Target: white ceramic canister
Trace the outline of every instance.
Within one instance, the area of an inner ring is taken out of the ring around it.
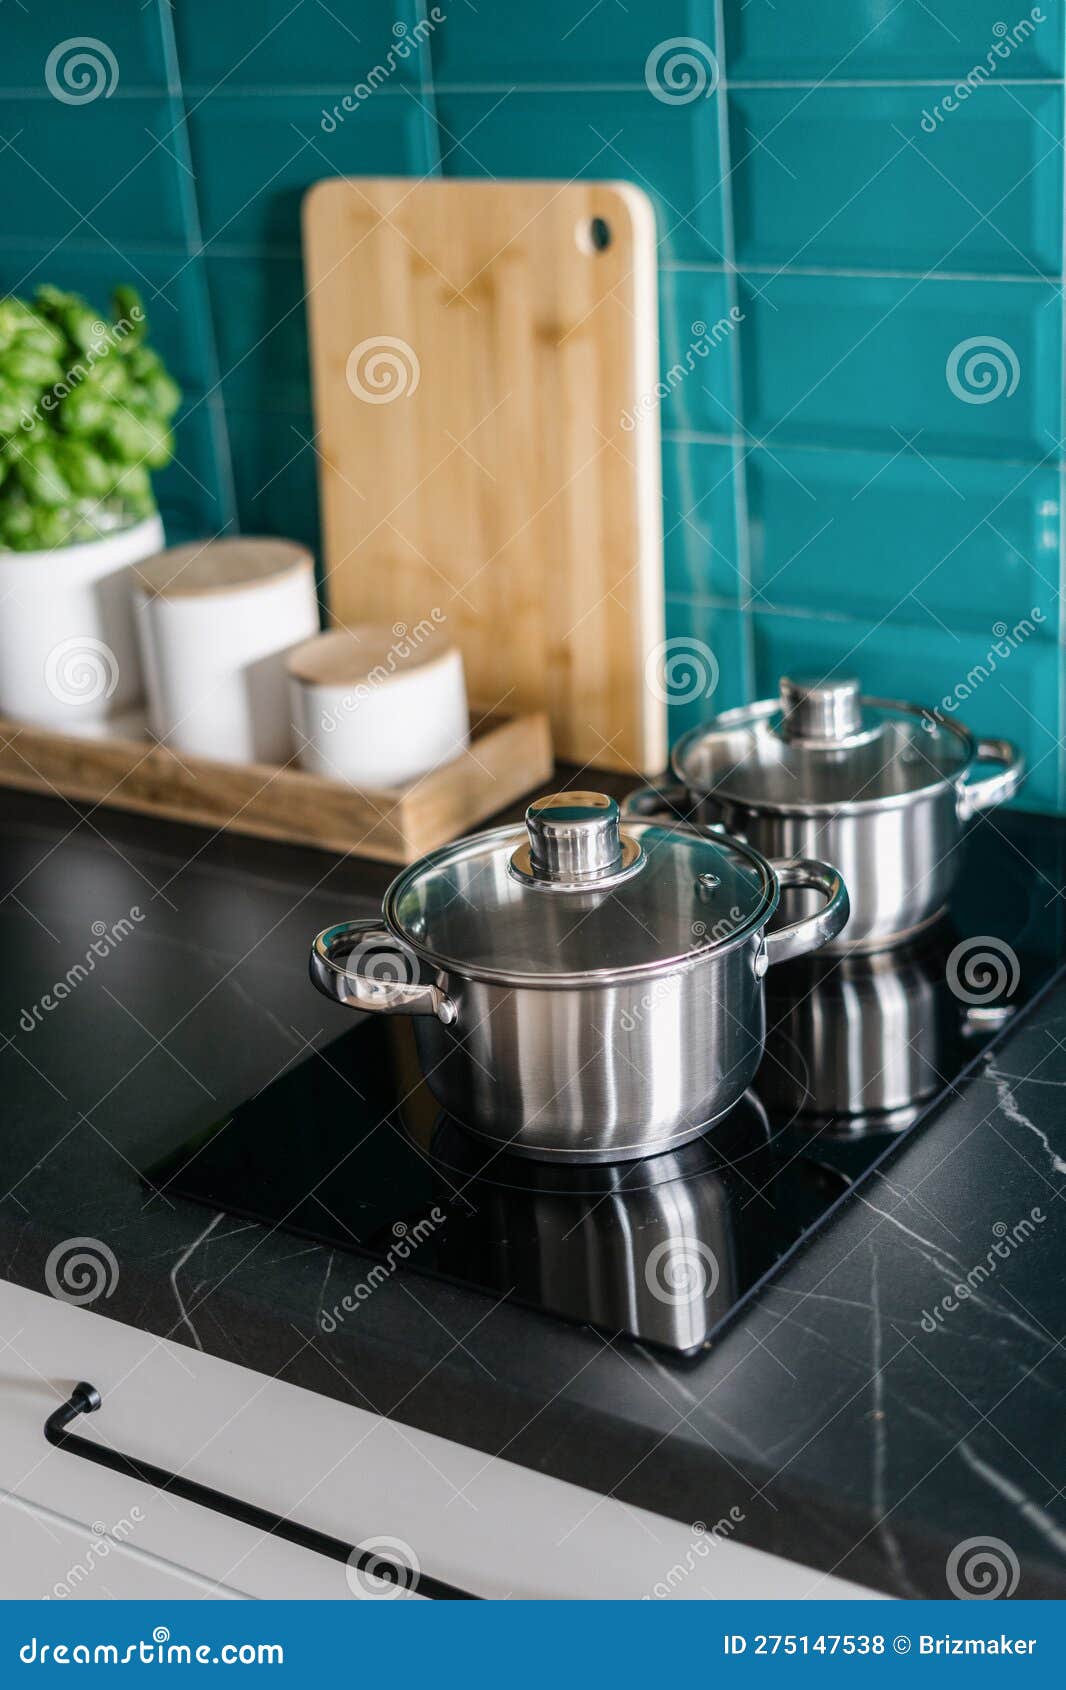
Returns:
[[[164,539],[162,522],[157,515],[92,541],[44,551],[0,551],[0,714],[52,728],[74,731],[129,707],[143,696],[143,679],[133,620],[131,564],[159,551]]]
[[[282,763],[292,756],[292,736],[285,668],[286,651],[315,632],[319,622],[312,555],[301,545],[280,539],[243,537],[172,548],[136,567],[134,599],[148,698],[149,725],[153,734],[176,751],[232,762]]]
[[[301,765],[311,772],[362,787],[393,787],[417,778],[463,751],[469,742],[469,713],[461,653],[446,642],[439,628],[427,623],[413,628],[364,625],[329,631],[291,651],[288,661],[292,713]]]

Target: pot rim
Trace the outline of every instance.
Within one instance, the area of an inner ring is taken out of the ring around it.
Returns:
[[[840,801],[812,800],[789,802],[738,796],[719,788],[694,785],[683,770],[683,758],[689,748],[707,736],[713,724],[705,723],[689,730],[676,741],[671,751],[670,766],[674,777],[697,799],[714,799],[752,812],[792,816],[861,815],[906,808],[939,795],[950,788],[958,792],[976,761],[977,739],[964,725],[910,701],[863,695],[861,702],[875,708],[892,710],[920,717],[934,715],[937,723],[962,741],[967,758],[957,771],[910,791],[881,798],[857,798]],[[779,707],[777,700],[765,700],[761,712],[758,705],[743,706],[714,719],[719,722],[733,715],[773,714]]]
[[[754,933],[762,934],[779,905],[781,893],[778,875],[767,858],[750,843],[729,837],[729,846],[745,856],[761,873],[766,883],[762,904],[729,938],[694,948],[688,953],[629,966],[550,974],[493,968],[489,965],[471,965],[460,958],[450,957],[418,942],[403,930],[394,913],[399,895],[415,876],[437,861],[451,855],[470,842],[506,841],[518,838],[521,830],[514,823],[464,836],[433,851],[406,866],[387,887],[382,900],[382,920],[395,939],[421,961],[454,978],[525,989],[545,990],[585,988],[598,989],[616,983],[627,984],[691,971],[732,953],[748,942]],[[682,824],[669,831],[705,836],[706,830],[696,825]]]

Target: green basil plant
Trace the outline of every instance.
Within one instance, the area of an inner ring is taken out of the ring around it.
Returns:
[[[158,356],[146,343],[146,318],[139,296],[133,288],[120,287],[113,293],[111,322],[105,322],[80,296],[42,285],[31,302],[13,297],[0,299],[0,548],[19,550],[51,549],[100,537],[156,512],[149,472],[168,464],[173,454],[172,419],[182,395]]]

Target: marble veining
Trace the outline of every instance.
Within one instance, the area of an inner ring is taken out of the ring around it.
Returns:
[[[1052,1170],[1059,1175],[1066,1174],[1066,1161],[1053,1148],[1048,1131],[1023,1112],[1018,1104],[1014,1084],[1025,1083],[1026,1077],[1007,1076],[990,1061],[987,1065],[987,1073],[995,1084],[1000,1115],[1008,1122],[1026,1129],[1038,1138],[1046,1153]]]

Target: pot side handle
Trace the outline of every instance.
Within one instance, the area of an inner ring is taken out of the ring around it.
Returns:
[[[660,783],[638,787],[620,801],[620,812],[623,817],[634,819],[661,819],[675,821],[685,821],[692,807],[685,786],[664,780]]]
[[[713,802],[713,795],[703,795],[697,804],[684,784],[664,780],[658,783],[646,785],[635,789],[619,802],[622,818],[655,821],[665,825],[684,825],[714,834],[726,832],[722,823],[694,819],[697,808],[704,812]]]
[[[311,981],[327,998],[351,1008],[379,1014],[400,1014],[435,1017],[447,1026],[456,1022],[456,1007],[439,986],[421,981],[419,959],[384,926],[379,917],[337,924],[318,934],[312,945],[309,968]]]
[[[827,864],[811,859],[795,859],[787,861],[774,861],[771,865],[781,886],[811,889],[824,893],[827,902],[812,915],[803,917],[775,931],[764,933],[762,956],[764,968],[815,950],[835,939],[845,926],[850,915],[850,902],[846,888],[839,872]]]
[[[957,809],[960,820],[965,821],[978,813],[1003,803],[1014,797],[1021,787],[1025,772],[1025,757],[1011,742],[1004,739],[986,738],[978,741],[975,757],[975,762],[989,762],[1003,765],[999,772],[977,781],[961,785],[958,790]]]

